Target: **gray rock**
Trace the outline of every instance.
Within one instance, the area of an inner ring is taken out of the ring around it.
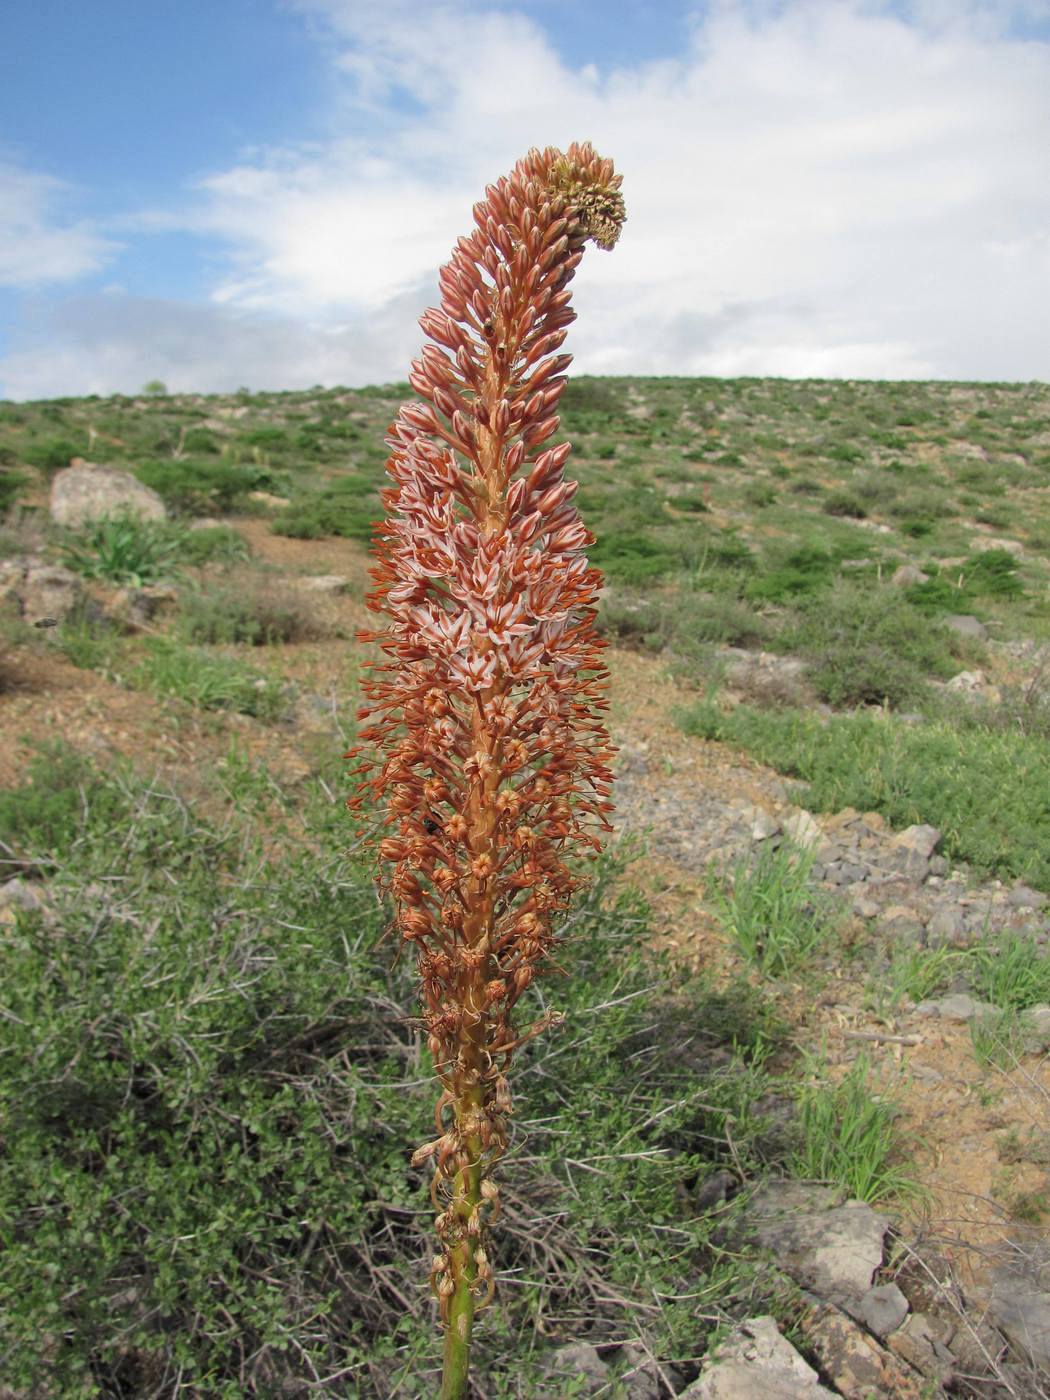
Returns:
[[[38,885],[19,876],[0,885],[0,908],[15,908],[27,911],[48,908],[49,901],[45,892]]]
[[[782,828],[780,823],[776,818],[760,809],[756,809],[751,824],[751,836],[754,841],[763,841],[780,834]]]
[[[942,833],[935,827],[923,824],[906,827],[894,837],[892,842],[893,848],[916,852],[928,861],[942,841]]]
[[[545,1374],[553,1380],[566,1381],[582,1377],[584,1381],[583,1388],[576,1392],[582,1395],[592,1395],[608,1384],[609,1367],[601,1358],[593,1345],[585,1342],[575,1342],[559,1348],[553,1352],[543,1367]]]
[[[772,1317],[764,1316],[749,1320],[736,1328],[712,1357],[705,1359],[701,1377],[681,1393],[680,1400],[817,1400],[835,1394],[820,1384],[817,1373],[780,1334]]]
[[[623,1348],[621,1359],[624,1364],[621,1369],[621,1383],[624,1387],[624,1400],[662,1400],[666,1392],[661,1382],[659,1369],[642,1348],[629,1344]],[[676,1387],[681,1386],[681,1378],[673,1367],[663,1367],[664,1372]]]
[[[1039,1053],[1050,1048],[1050,1005],[1038,1004],[1027,1009],[1023,1015],[1024,1032],[1026,1047],[1030,1053]]]
[[[57,473],[52,484],[50,510],[53,519],[60,525],[75,528],[91,521],[125,512],[147,520],[165,520],[167,513],[162,497],[129,473],[115,468],[88,463],[76,457],[69,467]]]
[[[47,619],[62,621],[75,610],[83,597],[83,590],[81,582],[77,575],[62,566],[38,563],[31,563],[27,570],[21,592],[22,612],[27,622],[34,623]]]
[[[984,624],[973,615],[949,615],[943,619],[943,624],[951,631],[957,635],[981,641],[987,640],[988,631]]]
[[[996,1014],[997,1008],[990,1004],[982,1002],[965,993],[956,993],[941,998],[920,1002],[916,1008],[916,1015],[931,1016],[955,1022],[967,1022]]]
[[[779,1267],[802,1286],[835,1303],[857,1300],[870,1289],[875,1272],[882,1265],[884,1237],[890,1221],[858,1200],[828,1207],[827,1200],[836,1198],[823,1188],[814,1188],[798,1183],[771,1182],[759,1189],[748,1209],[748,1219],[753,1223],[757,1242],[774,1253]]]
[[[1013,887],[1008,893],[1007,902],[1011,907],[1025,909],[1042,909],[1047,903],[1047,897],[1045,893],[1032,889],[1022,884]]]
[[[1014,1346],[1024,1353],[1039,1366],[1050,1366],[1050,1293],[1028,1290],[1022,1285],[1014,1287],[998,1283],[989,1302],[989,1316]]]
[[[853,904],[853,910],[857,916],[866,920],[874,919],[880,913],[880,906],[874,899],[863,897],[855,900]]]
[[[916,566],[911,564],[901,564],[893,574],[890,581],[896,587],[904,588],[928,581],[929,576]]]
[[[959,672],[945,683],[945,689],[951,693],[973,694],[982,690],[987,685],[987,679],[984,672],[980,670]]]
[[[808,1345],[824,1376],[834,1387],[834,1392],[845,1400],[871,1400],[877,1396],[893,1396],[897,1400],[923,1400],[927,1394],[920,1379],[846,1314],[814,1299],[802,1326]]]
[[[902,1325],[909,1312],[909,1305],[905,1296],[894,1282],[870,1288],[860,1299],[853,1313],[876,1337],[884,1337]]]
[[[962,911],[956,906],[944,906],[936,909],[931,916],[927,925],[927,945],[934,948],[948,945],[958,946],[966,941],[966,920]]]

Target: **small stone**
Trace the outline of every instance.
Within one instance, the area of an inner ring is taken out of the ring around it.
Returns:
[[[575,1342],[559,1348],[548,1358],[543,1368],[544,1372],[553,1380],[566,1381],[583,1377],[583,1388],[574,1392],[583,1395],[593,1395],[608,1384],[609,1368],[599,1355],[595,1347],[587,1342]]]
[[[942,907],[935,910],[927,925],[927,940],[928,946],[935,948],[947,945],[958,946],[966,942],[966,920],[962,911],[956,907]]]
[[[306,576],[297,580],[298,586],[305,591],[321,594],[334,595],[345,593],[349,586],[349,580],[343,576],[335,575],[323,575],[319,576]]]
[[[21,877],[15,877],[0,886],[0,908],[13,908],[29,911],[47,908],[49,902],[41,887]]]
[[[923,824],[909,826],[898,833],[892,843],[895,848],[916,852],[924,858],[929,859],[942,841],[942,833],[935,827]]]
[[[854,1315],[875,1335],[881,1338],[886,1336],[902,1325],[909,1312],[909,1302],[895,1282],[873,1287],[866,1292],[858,1302]]]
[[[753,841],[763,841],[779,834],[782,829],[780,822],[774,817],[760,809],[756,809],[751,825],[751,836]]]
[[[1047,903],[1047,895],[1043,892],[1034,890],[1027,886],[1020,884],[1013,887],[1008,893],[1007,902],[1011,907],[1025,909],[1042,909]]]
[[[929,859],[929,871],[931,876],[943,877],[948,874],[950,867],[949,861],[943,855],[936,855]]]
[[[870,920],[876,918],[880,911],[880,905],[871,898],[862,897],[855,900],[853,904],[853,911],[857,916],[866,920]]]
[[[944,625],[951,631],[957,635],[981,641],[987,640],[988,631],[985,625],[972,615],[948,615],[943,620]]]
[[[929,580],[929,576],[916,566],[911,564],[902,564],[894,573],[890,580],[893,586],[903,588],[924,583]]]
[[[959,672],[944,684],[946,690],[954,693],[973,694],[983,689],[988,681],[984,672],[980,670]]]
[[[1038,1004],[1027,1009],[1023,1014],[1022,1020],[1026,1047],[1029,1053],[1040,1053],[1050,1048],[1050,1005]]]
[[[784,833],[797,844],[807,849],[815,849],[823,843],[824,837],[822,830],[811,813],[803,810],[789,816],[783,823]]]
[[[779,1267],[804,1287],[835,1303],[860,1297],[871,1287],[873,1276],[882,1263],[884,1237],[890,1221],[860,1201],[850,1201],[827,1208],[828,1192],[815,1192],[801,1183],[766,1182],[755,1194],[747,1213],[759,1243],[774,1253]]]
[[[802,1328],[825,1377],[834,1385],[836,1394],[847,1400],[870,1400],[875,1396],[892,1396],[900,1400],[923,1400],[923,1388],[920,1378],[910,1373],[892,1353],[888,1351],[844,1313],[814,1299],[813,1304],[803,1321]]]
[[[997,550],[1006,552],[1017,558],[1023,557],[1024,551],[1023,545],[1018,541],[1012,539],[993,537],[989,537],[976,543],[975,547],[980,551]]]
[[[1014,1287],[997,1285],[989,1304],[989,1316],[1016,1348],[1040,1366],[1050,1365],[1050,1293],[1028,1290],[1022,1286]]]
[[[61,566],[31,562],[27,570],[21,593],[22,612],[26,622],[35,623],[44,619],[64,620],[77,609],[83,596],[82,582],[73,572]]]
[[[921,1002],[916,1008],[916,1014],[937,1017],[941,1019],[958,1022],[967,1022],[996,1014],[997,1008],[987,1003],[982,1002],[965,993],[955,993],[942,998]]]

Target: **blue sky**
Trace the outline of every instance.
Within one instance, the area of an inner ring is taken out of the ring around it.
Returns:
[[[1050,186],[1045,155],[1050,127],[1050,0],[709,0],[522,0],[136,0],[42,0],[9,8],[0,67],[0,398],[134,390],[153,376],[185,391],[402,379],[421,339],[415,318],[435,297],[436,275],[482,188],[532,145],[590,139],[624,171],[629,224],[615,255],[591,254],[576,282],[580,319],[570,344],[582,372],[1050,379]]]

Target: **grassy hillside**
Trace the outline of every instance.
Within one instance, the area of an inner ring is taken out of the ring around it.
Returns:
[[[394,963],[366,852],[352,845],[341,756],[353,738],[370,523],[379,516],[387,428],[408,387],[0,402],[0,715],[0,925],[7,969],[0,1009],[0,1376],[71,1398],[275,1394],[424,1395],[434,1383],[435,1336],[425,1266],[432,1222],[423,1171],[407,1167],[435,1099],[409,958]],[[857,807],[872,833],[924,822],[944,830],[944,865],[965,860],[976,877],[1050,889],[1050,386],[577,378],[562,404],[581,510],[607,581],[598,621],[611,643],[617,742],[653,733],[633,799],[685,788],[673,825],[718,795],[749,843],[752,817],[729,804],[789,790],[815,813]],[[1025,931],[1011,932],[1007,960],[979,942],[929,951],[857,921],[786,844],[727,882],[705,865],[700,899],[687,874],[627,843],[602,859],[596,885],[570,917],[560,976],[531,987],[523,1021],[550,1003],[569,1013],[564,1028],[529,1045],[514,1070],[516,1140],[500,1172],[505,1212],[496,1233],[499,1301],[479,1330],[474,1400],[538,1400],[553,1393],[542,1369],[556,1343],[588,1337],[611,1366],[610,1400],[641,1394],[614,1378],[657,1357],[663,1386],[692,1380],[711,1338],[732,1320],[772,1310],[786,1329],[800,1318],[800,1295],[738,1225],[750,1186],[766,1172],[829,1179],[851,1195],[891,1204],[916,1198],[918,1139],[897,1129],[895,1049],[929,1055],[911,1021],[885,1045],[863,1017],[876,1006],[882,1031],[901,1005],[965,987],[1010,1013],[1013,1040],[969,1045],[967,1026],[952,1027],[925,1082],[939,1105],[959,1064],[1001,1068],[1028,1045],[1019,1016],[1048,996],[1048,957]],[[75,456],[131,471],[166,500],[167,521],[59,530],[47,513],[50,479]],[[1037,1223],[1045,1212],[1037,1158],[996,1157],[996,1133],[1029,1125],[1020,1108],[999,1112],[993,1072],[939,1127],[925,1099],[910,1105],[935,1158],[951,1160],[960,1114],[995,1108],[980,1131],[1005,1210]],[[53,628],[18,603],[27,560],[64,566],[80,581],[75,608]],[[661,731],[646,707],[660,687],[679,707]]]

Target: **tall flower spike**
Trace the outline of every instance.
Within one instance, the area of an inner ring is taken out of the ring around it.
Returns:
[[[446,1330],[444,1397],[464,1395],[473,1315],[491,1300],[494,1284],[485,1235],[500,1206],[490,1169],[506,1148],[511,1101],[506,1075],[514,1049],[558,1019],[554,1014],[518,1033],[511,1012],[556,943],[551,924],[584,881],[570,871],[569,854],[601,850],[597,830],[609,832],[612,748],[604,724],[606,671],[594,625],[601,573],[587,564],[584,549],[593,542],[572,502],[578,483],[563,479],[569,443],[544,448],[560,427],[556,412],[571,357],[558,352],[574,319],[569,288],[588,238],[607,250],[615,244],[625,217],[620,175],[586,143],[531,151],[473,207],[475,231],[460,240],[439,276],[441,303],[419,321],[430,342],[412,366],[409,382],[426,404],[406,403],[388,432],[386,518],[375,535],[368,607],[386,618],[382,629],[358,634],[384,653],[368,670],[359,745],[345,757],[361,759],[349,808],[360,810],[369,794],[381,806],[389,833],[379,844],[377,884],[393,898],[400,937],[416,947],[427,1037],[443,1092],[436,1107],[437,1138],[416,1150],[412,1163],[434,1162],[432,1193],[441,1245],[430,1275]]]

